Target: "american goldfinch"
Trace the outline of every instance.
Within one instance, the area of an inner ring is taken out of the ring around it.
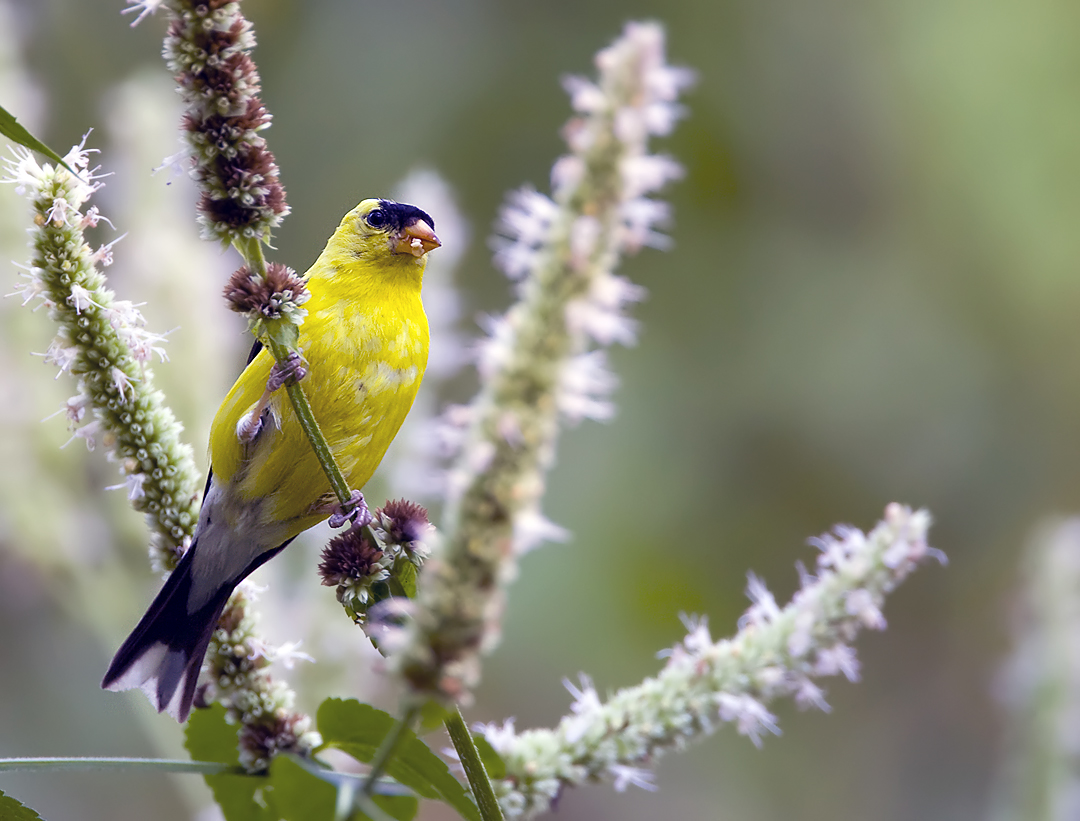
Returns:
[[[337,499],[293,411],[270,353],[257,345],[250,361],[224,400],[212,424],[209,447],[211,468],[192,544],[109,666],[101,686],[114,691],[140,687],[155,706],[183,722],[190,712],[202,662],[220,614],[235,586],[303,531],[324,520],[335,510]],[[310,297],[304,306],[308,314],[299,329],[298,348],[307,371],[299,384],[350,488],[362,488],[378,466],[414,401],[428,360],[429,331],[420,296],[427,252],[439,246],[432,218],[416,207],[382,199],[366,199],[346,215],[305,278]]]

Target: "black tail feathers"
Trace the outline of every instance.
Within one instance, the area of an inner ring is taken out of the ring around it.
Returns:
[[[191,564],[197,544],[192,544],[130,635],[118,650],[102,682],[102,688],[119,691],[137,687],[143,690],[159,712],[165,710],[180,722],[185,721],[190,712],[203,659],[219,618],[232,591],[242,578],[221,586],[205,604],[192,614],[187,611],[192,585]]]
[[[292,540],[258,554],[238,576],[221,582],[209,597],[200,594],[196,599],[204,602],[194,613],[188,610],[193,584],[192,565],[198,543],[196,538],[130,635],[116,653],[102,682],[102,688],[117,691],[140,687],[159,712],[166,711],[182,724],[190,713],[203,660],[218,621],[235,587],[252,572],[287,546]]]

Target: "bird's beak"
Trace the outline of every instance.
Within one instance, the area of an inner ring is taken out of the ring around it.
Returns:
[[[407,253],[411,254],[418,258],[430,251],[442,245],[431,227],[423,220],[417,220],[402,231],[394,246],[394,253],[398,254]]]

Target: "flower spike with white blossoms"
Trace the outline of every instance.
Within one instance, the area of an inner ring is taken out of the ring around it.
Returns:
[[[668,134],[679,115],[675,98],[692,80],[691,72],[665,65],[663,29],[656,23],[629,23],[614,44],[597,54],[598,82],[575,77],[566,82],[575,114],[563,131],[570,152],[556,162],[552,172],[552,197],[527,187],[511,194],[501,213],[493,246],[496,262],[514,282],[518,300],[505,315],[490,322],[489,335],[477,356],[482,388],[467,413],[468,427],[449,475],[442,544],[420,578],[416,614],[403,650],[390,660],[417,698],[465,702],[479,678],[479,656],[497,643],[504,585],[515,575],[516,556],[541,538],[565,533],[542,517],[540,502],[554,455],[560,420],[608,419],[614,411],[607,398],[615,384],[596,346],[633,343],[636,325],[624,315],[628,305],[641,299],[644,290],[613,273],[622,257],[647,245],[660,246],[654,231],[667,217],[667,207],[648,197],[682,172],[673,160],[649,154],[649,138]]]
[[[78,379],[79,394],[68,401],[66,411],[74,433],[92,448],[97,435],[121,468],[133,507],[146,514],[152,535],[151,555],[154,566],[161,570],[172,569],[198,518],[198,481],[190,447],[180,442],[181,427],[153,385],[153,375],[147,366],[152,352],[164,353],[158,344],[164,337],[146,331],[143,316],[131,302],[115,298],[98,266],[107,263],[108,253],[94,252],[84,238],[84,230],[103,219],[95,207],[82,210],[93,193],[102,185],[90,162],[84,139],[63,158],[78,176],[59,165],[39,164],[31,152],[19,148],[5,163],[5,179],[32,202],[34,228],[30,229],[33,257],[27,270],[28,283],[19,287],[26,303],[38,298],[60,327],[44,359]],[[93,408],[93,420],[86,420],[86,409]]]
[[[86,243],[83,230],[102,219],[95,209],[81,210],[100,184],[88,168],[88,151],[80,144],[64,160],[80,174],[77,178],[61,166],[39,165],[28,151],[18,151],[7,163],[6,178],[32,201],[34,227],[30,230],[33,255],[28,271],[31,284],[21,288],[28,301],[39,298],[59,327],[45,360],[78,379],[79,392],[64,405],[75,438],[82,438],[91,450],[98,439],[108,448],[110,460],[118,463],[126,481],[113,488],[124,488],[133,507],[145,513],[151,532],[151,563],[156,571],[172,570],[190,540],[198,517],[199,482],[190,447],[180,441],[181,426],[153,385],[153,374],[148,365],[154,352],[165,358],[159,344],[165,337],[145,331],[143,316],[131,301],[116,299],[99,268],[106,260]],[[217,697],[242,727],[240,740],[243,763],[253,769],[263,768],[274,751],[308,754],[320,741],[309,728],[311,719],[293,709],[294,694],[265,669],[271,661],[254,634],[254,618],[247,606],[251,593],[240,589],[232,597],[212,641],[207,661]]]
[[[311,718],[294,709],[295,694],[286,684],[271,677],[268,669],[274,661],[281,660],[290,668],[296,659],[311,660],[307,654],[296,652],[296,645],[285,645],[279,648],[269,646],[257,635],[254,609],[250,606],[256,595],[257,588],[247,580],[235,590],[219,620],[209,646],[204,664],[208,680],[197,695],[198,703],[205,704],[217,699],[225,706],[228,721],[239,724],[239,751],[241,764],[249,771],[263,771],[277,752],[286,752],[305,756],[322,743],[321,735],[311,728]]]
[[[582,675],[580,687],[565,683],[574,698],[570,713],[554,728],[515,732],[513,721],[476,727],[506,763],[506,775],[494,785],[506,818],[530,818],[547,811],[565,788],[608,779],[618,791],[630,785],[655,790],[648,769],[660,755],[701,739],[728,722],[759,747],[766,736],[781,732],[767,703],[791,695],[799,707],[829,708],[814,678],[841,673],[854,680],[858,668],[851,642],[861,628],[884,629],[884,620],[864,617],[865,606],[879,612],[882,601],[922,560],[944,556],[926,544],[930,514],[893,503],[886,508],[884,519],[868,534],[846,526],[819,540],[834,549],[819,554],[816,577],[803,576],[803,584],[786,606],[779,607],[762,582],[753,576],[748,589],[753,601],[734,638],[714,641],[704,619],[685,619],[688,633],[677,646],[660,654],[666,665],[656,676],[601,700],[588,678]]]

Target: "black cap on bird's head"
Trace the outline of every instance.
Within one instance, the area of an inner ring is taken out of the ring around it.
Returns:
[[[363,214],[363,219],[371,228],[387,232],[392,238],[392,249],[395,254],[409,254],[420,257],[442,244],[434,233],[434,220],[429,214],[414,206],[386,199],[379,199],[372,202],[372,208]]]

